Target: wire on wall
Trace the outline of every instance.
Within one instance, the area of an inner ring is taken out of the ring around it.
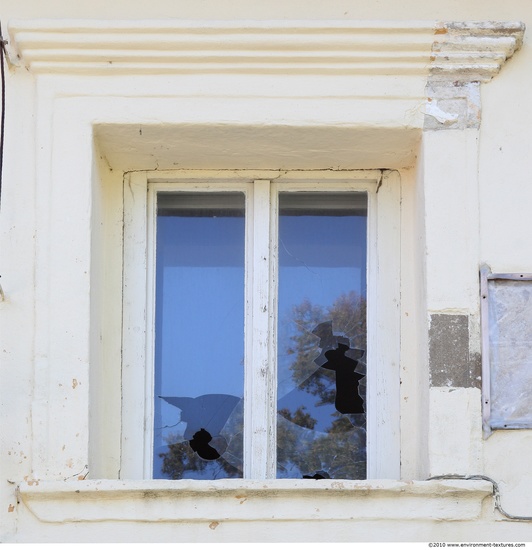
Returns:
[[[7,42],[3,37],[1,22],[0,20],[0,67],[1,89],[1,107],[0,130],[0,208],[1,206],[2,183],[3,175],[3,163],[4,141],[5,117],[5,106],[6,102],[5,97],[6,94],[5,89],[5,76],[4,57],[7,57],[6,46]],[[5,300],[4,292],[0,284],[0,302]]]
[[[1,206],[2,181],[3,167],[4,136],[5,120],[5,78],[4,57],[7,55],[6,48],[7,41],[3,39],[2,27],[0,21],[0,63],[1,85],[1,99],[2,107],[0,123],[0,208]]]
[[[532,516],[519,516],[510,514],[503,509],[501,504],[501,500],[499,487],[496,481],[489,477],[484,475],[469,475],[469,476],[454,474],[448,474],[446,475],[441,475],[428,478],[428,480],[462,479],[463,480],[484,480],[490,482],[493,487],[493,494],[496,508],[505,518],[515,521],[532,521]]]
[[[7,42],[3,38],[1,23],[0,20],[0,61],[1,95],[1,108],[0,131],[0,207],[1,205],[2,184],[3,166],[4,137],[5,119],[5,77],[4,58],[7,54],[5,49]],[[0,284],[0,301],[4,301],[5,297],[2,288]]]

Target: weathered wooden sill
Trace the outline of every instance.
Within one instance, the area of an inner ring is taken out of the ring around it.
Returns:
[[[414,481],[370,480],[366,481],[328,480],[272,480],[268,481],[234,480],[203,481],[183,480],[178,481],[152,480],[140,481],[85,480],[81,481],[31,481],[21,483],[18,489],[20,500],[41,522],[92,522],[106,520],[156,522],[235,521],[270,521],[395,519],[468,520],[480,517],[483,499],[492,494],[492,485],[485,481],[448,480],[444,481]]]

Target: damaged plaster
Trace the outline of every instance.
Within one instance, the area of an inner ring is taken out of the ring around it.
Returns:
[[[481,110],[480,87],[478,82],[465,83],[451,82],[432,82],[426,87],[427,101],[425,111],[424,130],[456,129],[461,130],[468,128],[479,129],[481,120]]]
[[[467,388],[471,387],[480,388],[481,384],[481,360],[480,353],[471,353],[470,348],[469,316],[462,314],[432,314],[430,318],[429,339],[429,359],[430,383],[432,387],[460,387]]]
[[[443,22],[437,25],[430,59],[429,74],[426,90],[427,103],[425,107],[424,130],[430,130],[479,128],[481,116],[480,83],[489,81],[500,72],[502,65],[516,53],[522,46],[524,30],[523,22]]]

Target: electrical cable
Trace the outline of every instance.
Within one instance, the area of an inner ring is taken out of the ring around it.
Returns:
[[[5,55],[7,59],[7,53],[5,47],[7,43],[3,38],[1,23],[0,20],[0,67],[1,89],[1,107],[0,130],[0,208],[1,206],[2,183],[3,175],[3,163],[4,141],[5,115],[5,106],[6,102],[5,97],[5,80],[4,57]],[[0,301],[4,301],[5,297],[4,292],[0,284]]]
[[[2,181],[3,167],[4,138],[5,118],[5,79],[4,58],[7,54],[5,48],[7,41],[4,41],[0,21],[0,64],[1,86],[1,99],[2,109],[0,123],[0,208],[1,206]]]
[[[488,476],[482,475],[472,475],[468,476],[455,474],[450,474],[446,475],[434,476],[427,479],[427,481],[434,480],[456,479],[469,480],[484,480],[490,482],[493,487],[493,494],[495,502],[495,506],[500,513],[509,520],[516,521],[532,521],[532,516],[519,516],[507,513],[502,507],[499,487],[497,482]]]

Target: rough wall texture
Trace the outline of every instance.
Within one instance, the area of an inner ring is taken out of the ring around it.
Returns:
[[[432,314],[429,332],[429,346],[430,376],[431,386],[436,387],[446,386],[451,387],[473,387],[480,388],[481,382],[481,361],[480,354],[470,352],[469,316],[460,314]]]

